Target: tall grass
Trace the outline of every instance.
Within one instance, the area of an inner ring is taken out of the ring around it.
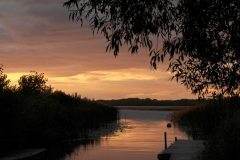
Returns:
[[[0,155],[7,151],[19,148],[38,148],[42,147],[47,148],[63,140],[77,138],[82,134],[86,134],[89,130],[99,127],[117,119],[118,109],[97,103],[93,100],[69,95],[61,91],[53,91],[45,86],[39,89],[47,88],[49,92],[33,92],[31,91],[37,88],[31,88],[26,92],[18,88],[4,85],[6,86],[0,88]]]
[[[183,110],[174,112],[171,117],[172,121],[182,125],[186,125],[194,130],[198,130],[204,133],[205,139],[207,140],[206,147],[200,155],[198,159],[207,160],[213,160],[240,159],[240,153],[238,150],[240,147],[240,119],[239,114],[240,116],[239,101],[240,101],[238,97],[233,97],[231,98],[226,98],[219,101],[212,101],[210,104],[209,102],[193,106]]]

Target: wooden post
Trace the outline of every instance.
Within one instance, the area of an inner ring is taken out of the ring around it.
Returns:
[[[165,131],[164,133],[165,145],[165,150],[167,147],[167,135]]]

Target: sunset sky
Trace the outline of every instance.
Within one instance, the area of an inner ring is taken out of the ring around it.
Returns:
[[[127,46],[121,49],[118,57],[115,58],[112,52],[105,52],[107,44],[103,35],[93,35],[86,22],[81,29],[81,24],[76,22],[69,21],[68,17],[69,13],[66,8],[62,7],[64,0],[0,0],[0,64],[4,64],[3,71],[8,77],[12,81],[11,84],[17,84],[17,80],[24,74],[28,74],[30,70],[45,73],[46,78],[48,78],[48,84],[59,90],[71,94],[76,92],[83,97],[98,99],[115,99],[136,97],[141,98],[170,99],[197,98],[197,96],[192,95],[190,90],[186,90],[184,86],[175,81],[168,81],[172,75],[165,70],[167,70],[168,62],[158,64],[158,69],[154,71],[150,68],[150,61],[148,49],[140,49],[138,54],[132,55],[128,51]]]

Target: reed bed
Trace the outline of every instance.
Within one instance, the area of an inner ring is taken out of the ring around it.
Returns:
[[[171,121],[179,124],[188,126],[193,130],[202,132],[204,135],[204,137],[207,141],[205,148],[201,154],[199,155],[199,159],[204,160],[217,160],[236,159],[240,159],[240,154],[238,150],[240,147],[240,119],[239,114],[240,116],[239,101],[240,101],[238,97],[233,97],[231,98],[225,98],[220,101],[216,101],[208,102],[189,107],[183,110],[178,111],[174,111],[171,117]]]
[[[97,103],[93,100],[86,98],[82,98],[76,95],[69,95],[61,91],[52,91],[51,86],[46,86],[46,79],[44,79],[43,74],[39,74],[36,72],[23,76],[19,81],[19,87],[9,85],[9,80],[6,80],[7,76],[0,73],[0,157],[6,152],[11,150],[23,148],[48,148],[61,141],[69,139],[75,139],[87,134],[89,130],[97,128],[117,120],[118,114],[118,109],[116,108]]]

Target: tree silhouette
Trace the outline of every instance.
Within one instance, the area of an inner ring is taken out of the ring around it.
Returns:
[[[51,86],[47,86],[46,84],[48,80],[48,79],[44,77],[44,73],[42,73],[38,74],[38,73],[34,71],[30,71],[30,74],[26,75],[22,75],[24,76],[20,77],[20,80],[18,80],[19,85],[18,90],[19,92],[27,94],[34,94],[32,95],[41,94],[47,94],[51,93],[53,88]]]
[[[0,92],[6,91],[7,90],[11,88],[10,86],[9,86],[11,81],[8,79],[7,80],[7,75],[5,74],[3,74],[3,67],[2,69],[3,65],[1,63],[0,66]]]
[[[165,59],[169,59],[169,69],[174,75],[171,79],[175,79],[191,89],[193,94],[197,94],[203,96],[208,93],[226,95],[239,95],[240,71],[240,1],[236,0],[217,0],[213,1],[205,0],[119,0],[90,0],[86,1],[76,0],[68,0],[62,5],[71,11],[68,17],[74,21],[81,21],[82,25],[84,18],[89,21],[93,33],[100,33],[104,35],[108,42],[106,51],[113,51],[114,55],[117,56],[122,45],[124,44],[129,45],[129,52],[136,53],[139,47],[145,47],[149,49],[149,54],[151,58],[150,63],[152,67],[157,68],[157,63]],[[152,37],[163,38],[163,43],[160,49],[153,47]]]

